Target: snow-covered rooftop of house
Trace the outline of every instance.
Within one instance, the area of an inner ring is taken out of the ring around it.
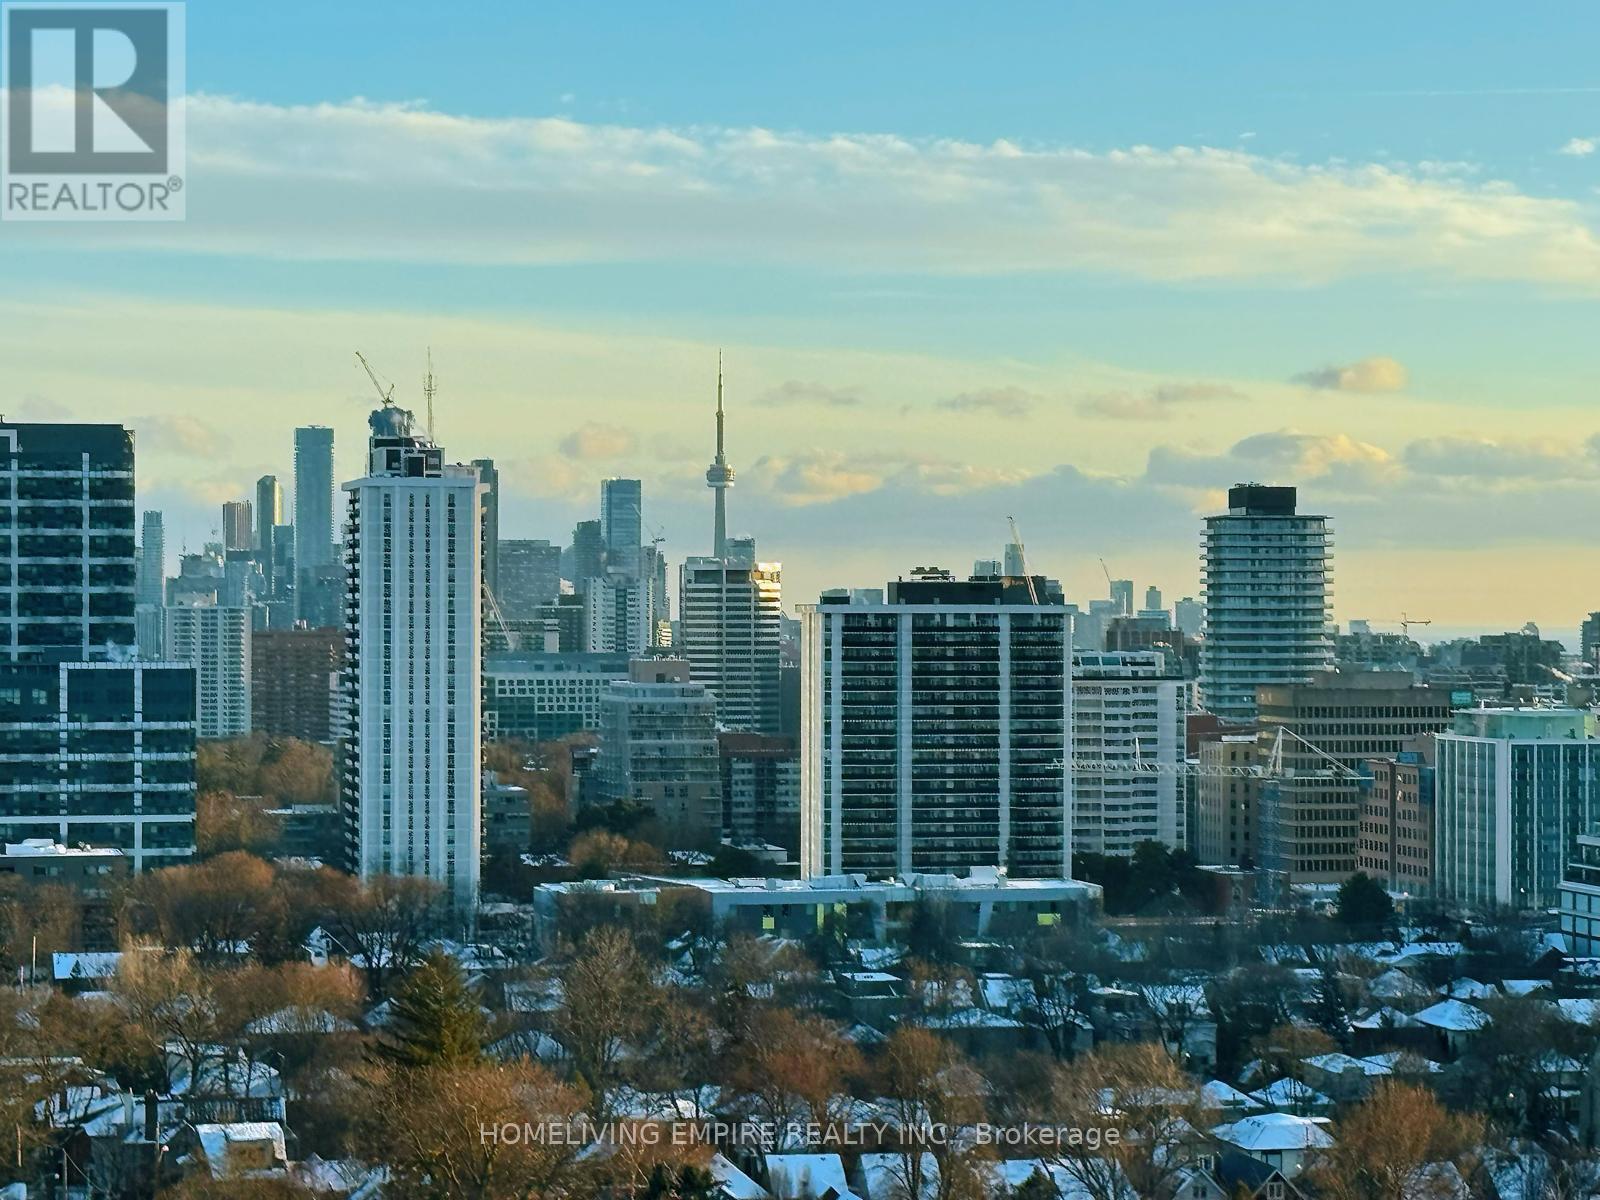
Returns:
[[[1252,1097],[1265,1107],[1276,1108],[1291,1106],[1320,1107],[1332,1105],[1331,1100],[1300,1080],[1286,1077],[1252,1093]]]
[[[1219,1139],[1249,1152],[1300,1150],[1333,1146],[1334,1141],[1321,1121],[1285,1113],[1266,1113],[1244,1118],[1233,1123],[1216,1127],[1212,1132]]]
[[[1507,979],[1500,982],[1500,989],[1508,996],[1526,996],[1538,991],[1551,989],[1551,984],[1549,980],[1532,979]]]
[[[849,1187],[841,1158],[838,1154],[820,1153],[768,1154],[765,1159],[771,1189],[776,1195],[797,1200],[816,1200],[831,1188],[841,1198],[855,1195]]]
[[[1218,1107],[1232,1106],[1255,1107],[1258,1102],[1248,1094],[1221,1080],[1212,1080],[1201,1086],[1200,1095],[1203,1103]]]
[[[1370,1030],[1416,1028],[1419,1023],[1409,1014],[1389,1006],[1383,1006],[1371,1013],[1350,1022],[1353,1029]]]
[[[1467,977],[1463,977],[1451,981],[1442,991],[1446,996],[1469,1000],[1479,1000],[1495,996],[1497,992],[1493,986]]]
[[[1446,998],[1414,1015],[1416,1022],[1433,1028],[1455,1032],[1471,1032],[1484,1028],[1492,1021],[1488,1014],[1455,998]]]
[[[727,1200],[769,1200],[769,1193],[722,1154],[716,1151],[712,1156],[706,1168]]]

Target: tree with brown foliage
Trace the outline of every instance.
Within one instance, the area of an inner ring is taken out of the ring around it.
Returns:
[[[198,795],[196,801],[195,833],[197,853],[203,858],[232,851],[242,851],[257,855],[269,853],[276,845],[281,832],[281,822],[268,811],[267,803],[258,797],[241,797],[224,790],[209,790]]]
[[[1190,1157],[1196,1132],[1207,1123],[1194,1082],[1163,1047],[1154,1043],[1108,1044],[1071,1062],[1055,1067],[1048,1103],[1040,1115],[1053,1124],[1085,1133],[1080,1140],[1067,1139],[1050,1157],[1071,1177],[1092,1200],[1131,1200],[1166,1195]]]
[[[70,888],[59,884],[34,882],[11,875],[0,875],[0,967],[7,975],[14,976],[18,967],[31,967],[39,961],[47,967],[54,952],[78,949],[81,945],[84,906],[81,896]]]
[[[261,944],[273,941],[280,935],[285,911],[274,868],[260,859],[237,850],[200,862],[144,873],[133,880],[125,892],[123,907],[124,934],[136,937],[153,937],[163,945],[191,950],[205,964],[235,961],[255,953]]]
[[[1450,1164],[1464,1177],[1470,1175],[1485,1130],[1480,1116],[1447,1112],[1429,1089],[1411,1084],[1384,1081],[1366,1100],[1349,1111],[1335,1126],[1333,1146],[1324,1151],[1308,1175],[1320,1195],[1332,1200],[1454,1200],[1456,1193],[1448,1174],[1424,1170],[1432,1164]]]
[[[758,1118],[779,1126],[796,1120],[826,1124],[838,1116],[832,1104],[848,1082],[864,1074],[864,1064],[857,1047],[827,1020],[781,1007],[764,1007],[754,1012],[748,1039],[730,1051],[723,1075],[728,1085],[749,1097]]]
[[[386,1165],[392,1173],[383,1195],[399,1200],[545,1200],[550,1197],[599,1194],[583,1185],[587,1170],[578,1159],[581,1137],[576,1126],[586,1098],[531,1062],[511,1064],[460,1063],[429,1068],[372,1067],[366,1077],[367,1119],[359,1139],[365,1160]]]
[[[986,1120],[986,1082],[964,1055],[944,1039],[926,1029],[905,1023],[893,1031],[875,1063],[879,1094],[890,1100],[901,1132],[911,1134],[894,1169],[895,1181],[904,1196],[934,1200],[973,1200],[984,1195],[981,1149],[955,1137],[937,1138],[925,1149],[914,1133],[923,1128],[955,1131]],[[929,1177],[923,1155],[930,1155],[935,1168]]]

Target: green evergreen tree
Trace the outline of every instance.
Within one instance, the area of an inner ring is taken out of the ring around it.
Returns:
[[[389,1061],[408,1067],[422,1067],[469,1064],[481,1061],[487,1026],[477,995],[454,960],[436,951],[405,979],[392,1001],[388,1035],[378,1044],[378,1053]]]
[[[1337,900],[1336,919],[1348,928],[1375,934],[1391,926],[1395,916],[1392,900],[1383,886],[1363,872],[1356,872],[1340,885]]]

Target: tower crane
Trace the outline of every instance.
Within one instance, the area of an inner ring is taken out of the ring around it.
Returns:
[[[1135,740],[1133,757],[1129,759],[1113,759],[1073,754],[1070,765],[1074,773],[1088,775],[1165,775],[1270,779],[1314,779],[1356,781],[1365,778],[1361,772],[1346,765],[1287,727],[1278,726],[1265,763],[1243,765],[1209,764],[1163,761],[1141,757],[1139,742]],[[1302,747],[1327,765],[1306,770],[1283,765],[1285,741]]]
[[[1013,543],[1017,546],[1027,590],[1031,604],[1038,605],[1039,599],[1031,571],[1026,556],[1026,550],[1016,522],[1013,517],[1008,515],[1007,519]]]
[[[392,404],[392,394],[396,385],[390,383],[386,389],[381,382],[379,375],[360,351],[356,351],[355,355],[359,363],[364,369],[385,406]]]

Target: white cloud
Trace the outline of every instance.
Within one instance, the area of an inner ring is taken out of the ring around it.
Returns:
[[[1205,383],[1177,383],[1160,385],[1141,391],[1120,390],[1086,397],[1078,403],[1078,411],[1083,416],[1121,420],[1160,420],[1170,417],[1173,408],[1221,400],[1242,399],[1244,394],[1231,386]]]
[[[1600,140],[1590,137],[1573,137],[1559,149],[1558,153],[1565,155],[1579,157],[1585,157],[1593,154],[1600,145]]]
[[[1044,397],[1013,385],[965,392],[935,401],[935,407],[949,411],[987,414],[1009,419],[1020,419],[1030,414]]]
[[[1294,376],[1293,382],[1320,389],[1364,393],[1396,392],[1404,390],[1408,381],[1408,372],[1404,365],[1392,357],[1379,355],[1370,357],[1345,365],[1328,366]]]
[[[1600,245],[1590,211],[1572,199],[1529,195],[1458,165],[1308,164],[1234,149],[1138,146],[1099,153],[1071,147],[847,133],[818,135],[753,128],[644,128],[551,118],[487,119],[359,102],[288,107],[199,94],[189,104],[191,210],[183,226],[73,226],[74,246],[137,244],[197,252],[494,264],[679,259],[730,262],[790,262],[844,269],[933,272],[1096,271],[1163,280],[1248,279],[1287,283],[1401,273],[1474,280],[1531,280],[1600,287]],[[34,225],[13,236],[60,240],[62,232]]]
[[[759,404],[776,406],[787,405],[809,405],[829,407],[854,407],[860,405],[861,399],[858,389],[835,387],[814,381],[789,380],[760,394],[755,400]]]
[[[560,452],[571,459],[584,460],[602,460],[619,458],[631,454],[636,446],[636,440],[632,432],[618,426],[595,422],[587,422],[560,440],[559,445]]]

